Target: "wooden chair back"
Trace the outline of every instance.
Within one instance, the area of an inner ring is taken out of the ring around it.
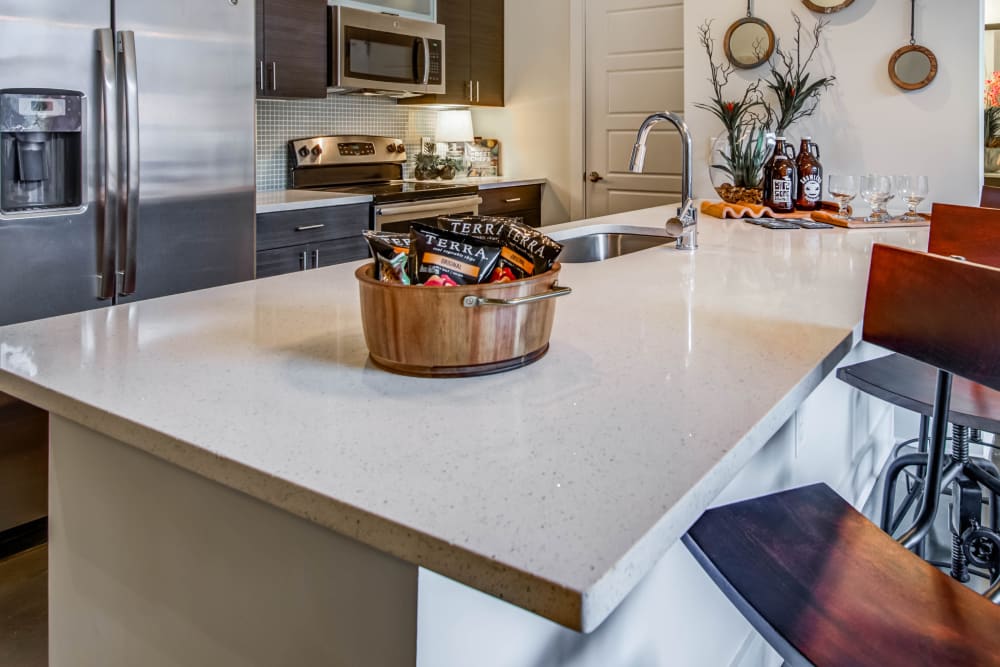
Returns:
[[[1000,208],[1000,187],[984,185],[981,192],[981,197],[980,206],[988,208]]]
[[[978,208],[935,203],[933,207],[928,250],[932,253],[947,256],[955,255],[963,257],[971,262],[993,266],[1000,266],[1000,201],[997,208]]]
[[[1000,391],[1000,269],[955,259],[877,244],[873,251],[863,328],[864,340]]]

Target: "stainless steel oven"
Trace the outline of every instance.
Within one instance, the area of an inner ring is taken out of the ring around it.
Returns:
[[[482,201],[476,185],[451,181],[416,181],[403,179],[403,169],[408,160],[408,153],[403,139],[365,135],[311,137],[289,141],[289,157],[291,165],[290,184],[292,188],[303,188],[372,196],[372,225],[376,230],[407,231],[412,222],[436,223],[436,217],[445,215],[478,214]]]
[[[403,97],[427,94],[443,94],[445,90],[445,27],[439,24],[366,11],[348,7],[332,6],[329,10],[329,87],[332,92],[372,92],[397,97]]]
[[[375,211],[374,222],[376,230],[384,230],[403,231],[408,230],[410,224],[417,222],[433,224],[438,216],[457,215],[477,215],[479,206],[482,202],[482,198],[477,195],[435,198],[429,201],[411,202],[392,204],[375,204]]]

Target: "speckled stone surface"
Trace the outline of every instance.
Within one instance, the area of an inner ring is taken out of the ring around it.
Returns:
[[[871,244],[875,241],[925,249],[927,230],[771,231],[737,221],[705,219],[701,223],[701,249],[685,254],[668,245],[600,263],[564,266],[561,281],[575,290],[558,304],[550,353],[534,365],[510,373],[474,379],[434,380],[393,376],[375,368],[367,360],[352,264],[250,282],[0,329],[0,389],[369,545],[577,629],[595,629],[854,344],[862,313]],[[659,228],[670,209],[663,207],[549,228],[557,236],[591,229]]]
[[[368,203],[372,201],[372,195],[345,194],[305,190],[279,190],[279,191],[256,192],[256,213],[260,214],[265,213],[325,207],[359,203]]]

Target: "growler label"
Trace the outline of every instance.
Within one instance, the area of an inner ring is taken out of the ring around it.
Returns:
[[[776,178],[772,180],[772,200],[774,204],[791,206],[793,197],[792,182],[791,178]]]
[[[821,199],[822,183],[821,176],[814,174],[805,176],[801,180],[802,193],[805,200],[811,202],[817,202]]]

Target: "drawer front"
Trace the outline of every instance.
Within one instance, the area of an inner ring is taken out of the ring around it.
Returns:
[[[533,227],[539,227],[541,224],[540,208],[536,208],[532,209],[513,211],[504,214],[505,216],[521,218],[526,225]]]
[[[360,235],[356,237],[308,244],[304,244],[257,252],[257,264],[256,277],[261,278],[328,266],[367,258],[369,254],[367,242]]]
[[[309,249],[310,268],[319,268],[352,261],[357,261],[369,257],[369,248],[367,242],[359,235],[357,238],[347,239],[310,244]]]
[[[505,215],[517,211],[529,210],[540,207],[541,185],[521,186],[480,190],[479,193],[483,200],[479,208],[481,215]]]
[[[274,250],[258,251],[256,255],[257,266],[256,271],[256,278],[264,278],[304,270],[310,267],[309,246],[304,244]]]
[[[369,204],[354,204],[350,205],[335,206],[269,213],[257,215],[257,250],[262,251],[308,243],[355,237],[360,238],[363,231],[369,229],[369,223],[371,208]]]

